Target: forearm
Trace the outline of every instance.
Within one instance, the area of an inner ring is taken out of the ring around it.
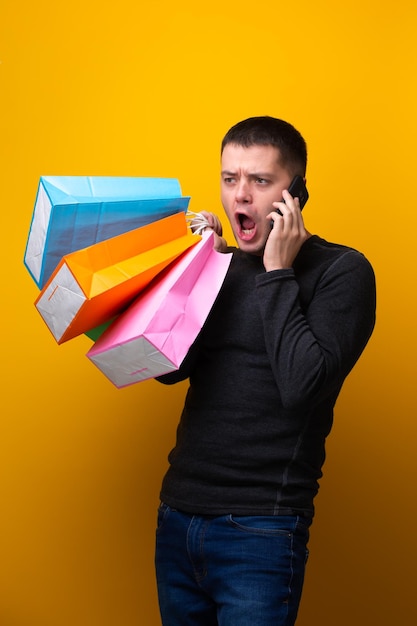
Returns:
[[[363,263],[345,263],[335,267],[317,286],[313,298],[302,310],[299,286],[292,270],[270,272],[258,277],[257,284],[261,314],[264,326],[265,341],[272,368],[284,406],[291,407],[316,402],[337,390],[361,354],[373,329],[375,305],[373,274],[365,259]]]

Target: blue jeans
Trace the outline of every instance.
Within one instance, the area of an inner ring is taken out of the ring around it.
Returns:
[[[160,609],[163,626],[292,626],[295,622],[301,595],[308,552],[307,545],[311,520],[296,516],[199,516],[186,514],[162,504],[158,512],[158,524],[156,536],[156,571]]]

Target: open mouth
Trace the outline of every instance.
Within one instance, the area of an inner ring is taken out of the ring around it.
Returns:
[[[236,217],[238,221],[240,233],[245,236],[250,236],[254,234],[255,224],[254,220],[249,216],[243,213],[237,213]]]

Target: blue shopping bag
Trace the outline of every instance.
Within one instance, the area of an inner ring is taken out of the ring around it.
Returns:
[[[182,196],[180,185],[176,178],[77,176],[42,176],[39,183],[24,258],[24,263],[39,288],[43,287],[64,255],[89,246],[180,212],[186,212],[190,198]]]

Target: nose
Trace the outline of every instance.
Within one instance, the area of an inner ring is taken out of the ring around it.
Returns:
[[[242,177],[237,184],[235,198],[238,203],[251,203],[251,195],[250,188],[247,181]]]

